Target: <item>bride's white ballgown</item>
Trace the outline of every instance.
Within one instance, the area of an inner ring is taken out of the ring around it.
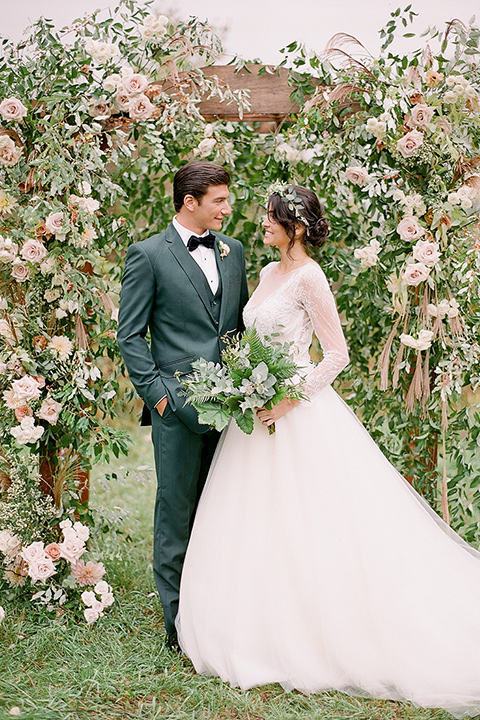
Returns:
[[[334,300],[322,270],[311,262],[289,273],[277,276],[277,263],[271,263],[262,272],[260,284],[244,310],[245,322],[265,334],[280,333],[280,340],[292,341],[296,362],[308,370],[307,388],[311,401],[301,403],[277,421],[273,436],[257,419],[252,436],[244,435],[232,421],[222,436],[197,513],[183,571],[177,624],[181,646],[200,673],[212,674],[243,688],[274,682],[309,693],[332,689],[373,697],[407,700],[422,706],[441,707],[457,715],[480,712],[480,557],[446,526],[389,463],[354,414],[329,385],[349,360]],[[323,347],[324,359],[315,368],[307,355],[313,329]]]

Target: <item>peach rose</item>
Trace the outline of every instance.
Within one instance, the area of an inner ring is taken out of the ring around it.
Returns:
[[[151,102],[143,93],[130,100],[128,109],[130,117],[134,120],[146,120],[150,118],[155,110],[155,106]]]
[[[124,92],[129,96],[134,96],[142,94],[147,88],[149,83],[147,79],[143,74],[134,73],[123,78],[121,84]]]
[[[21,406],[16,408],[15,409],[15,416],[18,422],[21,422],[26,416],[31,417],[33,416],[33,412],[31,408],[27,406]]]
[[[45,257],[47,255],[47,251],[43,243],[35,239],[29,239],[22,247],[20,251],[20,255],[26,260],[33,263],[37,262],[41,262]]]
[[[424,137],[422,133],[417,130],[412,130],[397,141],[396,148],[404,158],[408,158],[415,154],[415,153],[422,144]]]
[[[434,266],[439,261],[441,254],[439,251],[438,243],[425,240],[419,240],[413,249],[413,255],[414,259],[423,264],[430,267]]]
[[[436,108],[434,108],[425,104],[419,103],[412,108],[410,120],[410,124],[421,129],[426,130],[432,118]]]
[[[425,264],[418,262],[419,263],[407,264],[406,268],[402,276],[402,278],[405,284],[413,286],[417,286],[428,278],[430,270]]]
[[[354,166],[348,167],[345,171],[345,175],[350,182],[359,186],[363,186],[368,180],[368,171],[364,168],[360,166]]]
[[[45,547],[45,554],[49,557],[54,561],[58,561],[61,556],[61,549],[58,543],[53,542],[49,544],[49,545]]]
[[[14,142],[10,137],[6,135],[2,135],[0,138],[0,165],[7,166],[12,166],[16,164],[21,157],[22,151],[20,148],[17,148]]]
[[[27,113],[27,109],[19,99],[11,97],[13,98],[4,99],[0,104],[0,113],[4,121],[21,121],[25,117]]]

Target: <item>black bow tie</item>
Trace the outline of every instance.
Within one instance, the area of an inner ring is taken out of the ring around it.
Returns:
[[[187,245],[188,250],[191,252],[198,248],[200,244],[208,248],[212,249],[214,247],[215,237],[212,233],[208,233],[207,235],[200,237],[193,235],[189,238]]]

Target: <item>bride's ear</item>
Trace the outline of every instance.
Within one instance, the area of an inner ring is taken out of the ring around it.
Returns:
[[[298,222],[295,226],[295,240],[302,240],[304,237],[306,232],[306,228],[303,224],[299,223]]]

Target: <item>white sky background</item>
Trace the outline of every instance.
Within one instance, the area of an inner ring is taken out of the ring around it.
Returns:
[[[409,4],[410,0],[156,0],[158,11],[168,15],[171,8],[175,8],[176,15],[186,19],[190,14],[209,21],[216,28],[228,28],[222,34],[227,55],[237,54],[247,59],[260,58],[263,62],[274,64],[282,59],[279,50],[294,40],[302,41],[310,48],[319,52],[336,32],[344,32],[354,35],[375,55],[380,47],[378,31],[390,18],[391,11]],[[52,19],[58,27],[69,24],[73,19],[98,8],[114,7],[117,3],[113,0],[0,0],[2,21],[0,27],[0,33],[20,41],[23,30],[42,15]],[[412,29],[419,33],[431,25],[443,28],[445,22],[455,17],[467,22],[477,12],[477,24],[480,23],[480,0],[412,0],[413,9],[419,14]],[[403,40],[397,47],[405,52],[420,46],[416,38],[414,41]]]

